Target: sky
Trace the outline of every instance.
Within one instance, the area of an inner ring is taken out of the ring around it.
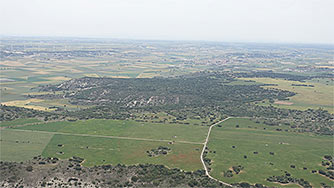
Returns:
[[[266,42],[289,43],[321,43],[334,44],[334,0],[0,0],[0,35],[19,36],[60,36],[91,37],[162,40],[193,40],[239,42]]]

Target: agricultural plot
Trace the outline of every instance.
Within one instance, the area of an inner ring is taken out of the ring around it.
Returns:
[[[43,133],[25,132],[12,130],[8,129],[5,129],[0,131],[0,161],[24,161],[29,160],[36,156],[41,155],[45,147],[49,142],[53,135],[53,133]]]
[[[81,121],[71,122],[65,121],[48,123],[44,124],[32,125],[17,128],[20,129],[42,131],[55,132],[68,133],[83,134],[96,135],[113,136],[150,139],[161,140],[181,141],[190,142],[203,143],[208,130],[208,126],[183,125],[175,124],[170,124],[152,123],[131,121],[113,120],[99,120],[96,119],[92,120]]]
[[[257,183],[263,184],[269,186],[282,186],[284,185],[270,182],[265,180],[271,176],[284,176],[287,174],[294,178],[303,179],[309,182],[313,187],[321,187],[320,183],[324,183],[328,185],[334,186],[333,181],[326,177],[318,174],[318,170],[326,170],[326,166],[322,166],[323,157],[326,155],[331,155],[333,151],[333,138],[329,136],[319,136],[308,134],[300,134],[282,131],[276,131],[274,127],[263,125],[244,118],[232,118],[220,124],[221,127],[217,126],[213,128],[210,137],[208,144],[209,152],[206,157],[212,160],[210,166],[211,170],[210,174],[214,177],[227,183],[247,182],[252,184]],[[299,185],[291,183],[283,187],[295,187]],[[236,170],[240,164],[238,175],[233,169],[234,166]],[[230,169],[232,173],[227,173]]]
[[[41,85],[59,83],[73,78],[77,78],[86,76],[97,77],[104,76],[120,78],[130,78],[143,77],[147,78],[157,76],[168,73],[169,71],[168,65],[154,64],[144,64],[144,67],[140,68],[142,62],[130,63],[129,65],[120,67],[119,64],[110,64],[106,67],[104,66],[100,67],[96,61],[90,61],[87,59],[83,59],[80,63],[78,62],[73,63],[72,60],[65,61],[55,61],[58,63],[52,64],[48,64],[48,67],[45,67],[45,63],[39,62],[38,61],[34,64],[26,62],[22,59],[20,63],[20,68],[16,67],[11,67],[1,70],[0,94],[1,96],[0,101],[2,104],[14,106],[30,108],[38,110],[42,110],[53,105],[51,100],[44,101],[45,106],[39,106],[38,104],[30,105],[25,102],[27,102],[25,96],[31,93],[37,94],[43,94],[43,92],[38,92],[31,89]],[[9,66],[11,62],[14,66],[16,63],[10,61],[0,62],[0,66]],[[65,108],[72,111],[75,108]],[[153,72],[147,71],[152,70]]]
[[[69,111],[76,111],[81,109],[85,109],[93,106],[83,105],[74,105],[69,103],[68,100],[69,99],[44,99],[42,100],[29,102],[29,106],[33,107],[31,108],[36,108],[40,107],[41,108],[45,110],[43,111],[52,111],[56,109],[57,108],[61,108],[65,109]],[[25,107],[27,108],[28,107],[24,106]]]
[[[329,82],[320,81],[316,80],[310,80],[305,82],[282,80],[284,79],[260,78],[243,78],[243,80],[252,80],[260,83],[269,84],[277,84],[277,86],[264,86],[267,88],[276,88],[293,92],[298,93],[294,96],[290,97],[290,101],[276,101],[272,105],[276,107],[289,108],[294,109],[305,110],[309,108],[317,109],[318,108],[322,108],[329,111],[329,112],[333,113],[333,98],[334,94],[333,85],[333,81],[326,80]],[[269,105],[268,102],[262,105]]]
[[[3,102],[2,105],[11,106],[22,107],[36,110],[47,111],[52,111],[55,109],[49,109],[48,107],[44,106],[36,105],[36,103],[39,103],[45,100],[39,99],[26,99],[24,100],[15,100],[7,102]]]
[[[37,85],[30,84],[22,81],[18,82],[1,82],[0,85],[1,90],[0,91],[0,95],[1,95],[0,99],[1,103],[6,102],[17,100],[24,100],[25,98],[22,94],[22,93],[29,92],[31,87],[36,87]]]
[[[45,75],[41,75],[37,72],[22,68],[19,69],[1,70],[2,77],[8,80],[0,82],[1,91],[0,89],[1,98],[0,99],[1,103],[10,102],[14,101],[17,103],[10,103],[5,105],[21,106],[19,104],[15,104],[24,102],[25,96],[33,91],[32,89],[42,84],[52,84],[61,82],[69,79],[68,77],[60,76],[55,74]],[[36,95],[38,93],[35,91]]]
[[[56,157],[66,159],[75,156],[81,157],[85,159],[83,165],[90,166],[105,164],[141,164],[145,163],[165,165],[172,168],[176,167],[181,169],[193,171],[202,168],[202,164],[200,160],[200,154],[208,127],[204,126],[169,124],[147,123],[132,121],[108,120],[86,120],[88,121],[65,122],[56,122],[41,124],[29,125],[12,129],[4,129],[1,133],[1,160],[9,160],[9,156],[18,156],[10,160],[19,161],[28,160],[40,154],[45,157]],[[167,153],[155,156],[150,156],[150,151],[161,146],[171,148]],[[28,120],[18,120],[15,122],[10,122],[14,125],[28,122]],[[11,123],[5,122],[9,125]]]
[[[171,168],[180,168],[185,170],[192,171],[203,168],[199,157],[202,145],[194,144],[188,144],[178,143],[170,144],[166,142],[146,141],[105,138],[79,136],[59,135],[55,135],[47,146],[43,152],[43,156],[48,157],[56,157],[64,159],[70,158],[73,156],[77,156],[85,159],[82,165],[89,166],[108,164],[114,164],[112,165],[121,164],[129,165],[138,164],[146,164],[144,163],[165,165]],[[167,146],[171,149],[168,154],[150,157],[147,152],[160,146]]]

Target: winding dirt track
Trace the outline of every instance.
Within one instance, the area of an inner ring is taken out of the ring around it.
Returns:
[[[227,186],[231,186],[231,187],[233,186],[227,183],[214,178],[210,175],[208,170],[204,162],[203,157],[204,152],[207,146],[207,142],[208,142],[211,131],[211,130],[214,126],[219,124],[231,118],[229,117],[225,118],[225,119],[218,122],[210,126],[205,142],[202,144],[204,144],[201,155],[200,158],[201,156],[201,161],[205,170],[206,174],[209,178],[217,181]]]

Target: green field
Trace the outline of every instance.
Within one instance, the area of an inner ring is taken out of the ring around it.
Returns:
[[[191,171],[203,168],[200,159],[200,153],[203,145],[193,144],[183,144],[179,143],[169,144],[166,142],[140,141],[136,140],[129,140],[106,138],[89,137],[79,136],[55,135],[47,146],[43,152],[43,156],[48,157],[56,157],[65,159],[74,156],[78,156],[85,159],[84,164],[86,166],[91,166],[105,164],[124,164],[128,165],[139,164],[145,164],[145,163],[166,165],[171,168],[175,168],[175,167]],[[171,152],[166,155],[162,155],[154,157],[149,157],[146,152],[147,151],[158,147],[161,146],[166,146],[171,148]],[[63,146],[59,148],[58,144],[63,144]],[[61,154],[58,152],[64,152]]]
[[[55,122],[43,124],[24,126],[16,129],[34,130],[54,132],[97,135],[112,136],[128,137],[135,138],[141,138],[162,140],[185,141],[203,143],[205,139],[208,130],[208,126],[183,125],[175,124],[171,124],[151,123],[131,121],[113,120],[99,120],[96,119],[92,120],[81,121],[71,122],[65,121],[59,122]]]
[[[35,123],[42,122],[38,119],[30,118],[26,119],[18,119],[11,121],[6,121],[0,122],[0,127],[6,127],[11,126],[22,125],[26,124]]]
[[[0,130],[0,161],[23,161],[31,159],[35,156],[41,155],[45,147],[49,142],[53,135],[52,133],[42,133],[26,132],[16,131],[8,129]]]
[[[282,186],[278,184],[267,182],[266,178],[275,175],[277,176],[284,175],[287,170],[294,178],[302,178],[308,181],[315,187],[320,187],[321,182],[334,186],[333,181],[318,174],[312,174],[311,170],[325,169],[321,164],[323,156],[327,154],[331,155],[333,151],[333,138],[329,136],[318,136],[306,134],[300,134],[288,132],[275,131],[273,127],[268,126],[256,123],[247,119],[239,118],[234,118],[221,123],[222,127],[214,127],[211,133],[208,145],[209,150],[213,152],[208,153],[208,157],[213,161],[211,166],[212,170],[210,173],[213,177],[229,183],[244,182],[264,184],[270,186]],[[230,178],[223,176],[223,172],[228,170],[233,166],[242,165],[244,168],[241,173]],[[285,187],[295,187],[298,185],[292,184]],[[295,165],[297,168],[291,168],[290,165]],[[274,155],[270,155],[269,152],[274,152]],[[258,155],[253,153],[258,151]],[[246,154],[247,159],[243,158]],[[239,128],[235,127],[239,124]],[[307,170],[303,169],[306,166]]]
[[[202,164],[200,160],[200,155],[205,137],[208,130],[208,126],[183,125],[176,124],[146,123],[132,121],[110,120],[89,120],[72,122],[65,121],[31,125],[9,129],[2,130],[2,148],[6,148],[1,153],[2,160],[7,160],[11,156],[15,155],[19,158],[11,158],[11,160],[18,161],[28,160],[37,155],[41,154],[46,157],[56,157],[66,159],[75,156],[85,158],[84,165],[91,166],[105,164],[139,164],[148,163],[165,165],[172,168],[176,167],[186,170],[192,170],[202,169]],[[157,148],[160,146],[166,146],[172,149],[167,155],[161,155],[153,157],[149,157],[146,151]],[[15,142],[20,139],[24,141],[30,140],[30,144],[21,141]],[[44,145],[35,145],[37,141],[42,142]],[[171,140],[176,141],[173,143],[160,140]],[[113,138],[107,136],[126,137],[124,138]],[[6,141],[9,137],[12,141],[10,142]],[[30,155],[24,155],[25,151]],[[48,139],[43,139],[46,135]],[[31,139],[36,139],[36,141],[31,141]],[[140,140],[142,139],[151,139],[149,140]],[[183,141],[186,143],[179,143]]]
[[[334,113],[333,102],[334,91],[333,88],[333,81],[329,81],[327,82],[323,80],[309,80],[305,82],[293,81],[285,80],[281,79],[263,78],[243,78],[243,80],[251,80],[255,81],[259,83],[270,84],[277,84],[277,86],[264,86],[267,88],[276,88],[293,92],[298,93],[294,96],[290,97],[289,104],[279,104],[279,101],[271,105],[282,108],[288,108],[292,109],[305,110],[309,108],[317,109],[322,108],[329,111],[330,113]],[[299,86],[294,86],[291,84],[297,84],[312,85],[315,87]],[[269,105],[269,103],[265,103],[264,105]]]

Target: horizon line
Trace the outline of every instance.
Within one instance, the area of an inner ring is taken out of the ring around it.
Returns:
[[[100,36],[82,36],[60,35],[18,35],[0,34],[0,40],[4,39],[1,37],[12,38],[51,38],[49,39],[56,38],[60,38],[87,39],[97,39],[101,40],[102,39],[115,40],[142,41],[155,41],[176,42],[202,42],[217,43],[248,44],[279,44],[284,45],[282,44],[291,45],[320,45],[333,46],[334,48],[334,43],[311,42],[294,42],[272,41],[254,41],[248,40],[250,41],[240,40],[241,41],[235,40],[228,41],[226,40],[213,40],[197,39],[199,40],[193,39],[149,39],[144,37],[140,38],[122,37]]]

